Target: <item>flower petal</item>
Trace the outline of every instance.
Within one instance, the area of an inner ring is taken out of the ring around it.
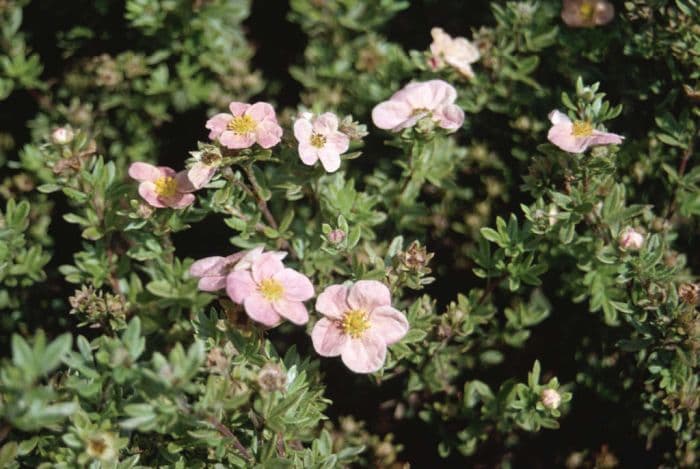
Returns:
[[[232,115],[224,113],[219,113],[210,118],[206,123],[205,127],[210,130],[209,138],[212,140],[217,139],[227,128],[228,123],[230,122],[233,117]]]
[[[437,118],[439,126],[447,130],[457,130],[462,126],[465,117],[462,109],[456,105],[450,104],[439,109],[434,115]]]
[[[398,126],[410,118],[412,109],[407,103],[399,101],[391,100],[389,101],[384,101],[373,108],[372,113],[372,120],[377,127],[382,129],[389,130]]]
[[[284,296],[285,300],[294,301],[306,301],[314,296],[314,287],[308,277],[290,268],[286,268],[274,274],[274,279],[281,283],[284,288]]]
[[[293,130],[295,138],[300,142],[308,142],[311,136],[312,132],[312,126],[311,122],[307,119],[303,118],[299,118],[294,121]]]
[[[217,168],[215,166],[211,166],[204,163],[196,162],[187,172],[187,177],[189,181],[193,188],[199,189],[206,185],[212,178],[216,172]]]
[[[348,336],[343,333],[340,327],[338,327],[337,323],[325,318],[321,318],[314,326],[311,335],[313,346],[318,354],[325,357],[332,357],[340,355],[344,347],[348,340]]]
[[[139,184],[138,191],[139,195],[149,204],[154,207],[159,208],[163,208],[167,206],[160,200],[158,195],[155,190],[156,187],[154,183],[149,181],[144,181]]]
[[[281,137],[283,133],[282,128],[277,124],[276,119],[269,119],[260,123],[259,123],[256,129],[256,138],[257,142],[261,147],[266,149],[275,146],[281,141]]]
[[[343,317],[344,313],[351,309],[347,302],[349,288],[343,285],[331,285],[324,290],[317,298],[315,306],[315,309],[325,316],[334,319],[340,319]]]
[[[263,253],[258,258],[253,261],[251,268],[252,276],[256,283],[259,283],[263,280],[271,277],[284,269],[284,265],[278,257],[269,253]]]
[[[274,309],[271,302],[270,302],[256,292],[246,297],[243,303],[246,312],[250,318],[264,325],[271,327],[278,325],[281,321],[281,317]]]
[[[349,306],[353,309],[360,309],[370,312],[379,307],[391,305],[391,296],[388,287],[379,281],[371,280],[362,280],[355,283],[350,289],[347,300]]]
[[[303,303],[299,301],[293,301],[281,300],[273,303],[273,309],[282,317],[287,319],[293,323],[298,325],[302,325],[308,322],[309,317],[307,309]]]
[[[358,339],[348,338],[347,342],[343,348],[341,355],[342,360],[347,367],[352,371],[358,373],[370,373],[378,371],[383,365],[386,358],[386,345],[382,338],[374,332],[368,330],[362,337]]]
[[[341,159],[339,154],[335,148],[330,148],[327,146],[318,151],[318,155],[319,159],[326,172],[331,173],[337,171],[339,168],[341,163]]]
[[[239,304],[243,303],[244,300],[257,292],[257,285],[249,271],[243,270],[231,272],[226,279],[226,291],[231,300]]]
[[[572,122],[568,116],[558,110],[552,110],[548,115],[549,120],[553,125],[566,124],[572,124]]]
[[[571,153],[582,153],[588,148],[590,139],[585,137],[579,139],[573,135],[573,124],[569,123],[559,123],[561,124],[556,124],[549,129],[547,137],[549,141],[561,149]]]
[[[203,277],[199,280],[198,285],[198,289],[202,291],[212,292],[220,290],[226,288],[227,282],[227,277],[222,275],[223,276],[209,276]]]
[[[383,306],[373,310],[370,315],[371,329],[381,336],[388,346],[400,340],[405,336],[409,329],[409,324],[404,314],[391,306]]]
[[[237,134],[231,131],[224,131],[219,138],[219,142],[224,146],[230,149],[238,149],[249,148],[255,143],[256,139],[256,134],[251,132],[243,135]]]
[[[263,102],[257,102],[251,106],[247,109],[246,114],[252,117],[259,124],[267,120],[269,120],[275,123],[277,122],[274,108],[269,103]]]
[[[300,143],[298,149],[299,156],[301,160],[305,165],[310,166],[314,165],[318,159],[318,149],[315,147],[307,143]]]
[[[327,112],[322,114],[314,120],[313,127],[314,131],[322,135],[327,135],[337,131],[339,122],[337,116],[333,113]]]
[[[128,171],[129,176],[134,179],[138,181],[154,181],[160,177],[161,177],[161,173],[159,169],[151,164],[140,162],[135,162],[130,165]]]
[[[189,269],[189,274],[194,277],[202,277],[222,274],[222,270],[221,268],[225,263],[225,257],[219,256],[211,256],[198,260],[191,265]]]
[[[231,112],[233,117],[234,116],[239,116],[245,113],[251,106],[250,104],[241,102],[236,102],[234,101],[229,104],[229,109]],[[231,117],[229,117],[229,122],[231,119]]]
[[[195,200],[195,196],[190,193],[178,193],[175,197],[167,199],[165,202],[169,207],[178,209],[187,207],[192,204]]]
[[[590,144],[593,145],[621,144],[625,138],[617,134],[595,130],[594,129],[591,139]]]

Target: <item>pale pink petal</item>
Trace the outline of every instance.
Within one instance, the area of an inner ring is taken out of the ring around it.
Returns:
[[[334,132],[327,136],[327,146],[335,148],[338,154],[342,154],[346,152],[349,148],[350,142],[350,138],[345,134],[341,132]]]
[[[179,193],[172,198],[168,199],[165,201],[168,206],[172,208],[178,208],[176,209],[184,208],[192,204],[195,200],[195,196],[190,193]]]
[[[213,140],[218,138],[227,128],[227,126],[234,116],[224,113],[219,113],[211,118],[206,122],[205,127],[210,130],[209,138]]]
[[[243,304],[246,312],[250,318],[264,325],[271,327],[278,325],[281,321],[281,317],[274,309],[271,302],[267,300],[261,295],[256,292],[244,298]]]
[[[300,142],[308,142],[311,136],[313,129],[312,125],[310,121],[304,118],[299,118],[294,122],[293,129],[295,138]]]
[[[244,252],[240,260],[238,261],[233,270],[250,270],[254,261],[258,259],[263,252],[263,246],[259,246]]]
[[[318,152],[318,156],[326,172],[331,173],[336,171],[340,168],[341,160],[339,154],[335,148],[330,148],[326,146]]]
[[[247,103],[237,102],[234,101],[229,104],[229,108],[233,116],[239,116],[245,113],[251,106],[251,105]],[[231,117],[229,117],[229,122],[231,119]]]
[[[140,196],[149,204],[154,207],[159,208],[163,208],[167,206],[160,200],[158,195],[155,190],[155,183],[148,181],[146,181],[139,184],[138,191]]]
[[[264,149],[270,148],[276,145],[281,141],[281,137],[283,133],[282,128],[277,124],[276,120],[267,120],[259,123],[256,129],[256,139],[258,144]]]
[[[403,313],[390,306],[383,306],[372,310],[370,317],[371,329],[375,331],[378,335],[382,337],[387,345],[391,345],[404,337],[409,329],[409,323]]]
[[[423,105],[417,108],[425,108],[431,110],[435,110],[445,105],[454,103],[457,97],[457,93],[454,87],[442,80],[431,80],[424,83],[425,87],[428,91],[421,93],[421,102],[425,99],[429,100]]]
[[[160,177],[161,177],[161,171],[156,167],[150,164],[141,162],[135,162],[130,165],[128,171],[129,176],[134,179],[138,181],[154,181]]]
[[[208,276],[200,279],[198,283],[198,289],[202,291],[212,292],[220,290],[226,288],[227,282],[227,276]]]
[[[220,143],[224,146],[230,149],[239,149],[248,148],[252,146],[256,141],[256,137],[255,133],[249,133],[241,135],[235,133],[231,131],[224,131],[219,138]]]
[[[187,172],[187,176],[192,186],[196,189],[202,188],[204,186],[210,181],[216,172],[217,168],[215,166],[211,166],[200,162],[196,162]]]
[[[595,19],[596,25],[604,25],[610,22],[614,17],[615,11],[614,6],[609,2],[605,1],[603,2],[598,2],[596,6]]]
[[[274,109],[269,103],[263,102],[257,102],[251,106],[246,112],[246,114],[252,117],[256,122],[261,123],[267,120],[277,123]]]
[[[382,338],[372,331],[368,330],[361,338],[357,339],[349,338],[342,350],[341,355],[342,360],[347,367],[352,371],[358,373],[370,373],[378,371],[383,365],[386,358],[386,345]]]
[[[315,132],[325,136],[333,132],[337,131],[338,127],[338,119],[336,115],[327,111],[326,113],[322,114],[317,118],[315,120],[313,124],[313,129]]]
[[[410,118],[412,110],[408,104],[400,101],[391,100],[389,101],[384,101],[373,108],[372,113],[372,119],[375,125],[379,128],[389,130],[397,127]]]
[[[201,277],[213,275],[218,275],[222,274],[222,267],[225,263],[226,258],[221,256],[211,256],[198,260],[191,265],[189,269],[189,274],[194,277]]]
[[[232,272],[227,276],[226,283],[226,291],[231,300],[240,304],[245,300],[245,298],[257,292],[257,285],[250,272],[241,270]]]
[[[588,148],[589,142],[589,138],[578,138],[573,135],[573,127],[571,123],[563,123],[561,124],[557,124],[551,127],[547,137],[549,141],[561,149],[571,153],[582,153]]]
[[[435,85],[435,82],[441,82],[441,80],[432,80],[428,82],[421,82],[409,92],[404,95],[404,98],[413,110],[422,109],[432,110],[443,101],[436,96],[436,92],[440,93],[440,92],[444,91],[439,85]]]
[[[277,273],[284,270],[284,265],[278,257],[267,253],[263,253],[258,258],[253,261],[251,269],[252,276],[256,283],[259,283],[263,280],[272,277]]]
[[[279,315],[295,324],[300,325],[306,324],[309,318],[308,311],[302,302],[294,301],[281,300],[273,303],[273,308]]]
[[[284,296],[285,300],[294,301],[306,301],[314,296],[314,287],[308,277],[290,268],[286,268],[274,274],[273,278],[282,284],[284,288]]]
[[[175,176],[177,191],[181,193],[185,193],[192,192],[196,191],[198,188],[193,185],[188,176],[188,171],[185,170],[178,172]]]
[[[357,309],[370,312],[376,308],[383,306],[391,306],[391,295],[388,287],[379,281],[371,280],[360,280],[353,285],[350,289],[347,300],[349,306],[353,309]]]
[[[623,142],[624,137],[617,134],[595,130],[594,130],[591,138],[590,145],[597,145],[620,144]]]
[[[311,335],[313,346],[318,354],[325,357],[334,357],[340,355],[344,347],[348,340],[348,336],[343,333],[342,329],[338,327],[337,323],[325,318],[321,318],[314,326]]]
[[[456,105],[452,104],[443,107],[433,114],[436,119],[437,119],[439,126],[444,129],[453,131],[459,129],[462,125],[464,121],[464,111]]]
[[[340,320],[347,311],[351,309],[347,302],[347,299],[349,291],[348,287],[341,285],[331,285],[324,290],[317,298],[315,308],[322,314],[330,318]]]
[[[159,166],[157,167],[160,172],[160,176],[165,177],[173,177],[176,175],[176,171],[173,169],[169,167],[165,166]]]
[[[318,149],[315,147],[307,143],[300,143],[298,149],[299,156],[303,163],[310,166],[314,165],[318,159]]]
[[[548,115],[549,120],[553,125],[564,124],[572,124],[572,122],[568,116],[558,110],[552,110]]]

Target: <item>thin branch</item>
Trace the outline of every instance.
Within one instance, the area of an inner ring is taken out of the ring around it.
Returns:
[[[229,439],[237,450],[241,453],[244,458],[249,462],[253,460],[253,457],[249,451],[244,447],[240,441],[230,429],[217,419],[212,416],[207,417],[207,421],[215,427],[221,434]]]

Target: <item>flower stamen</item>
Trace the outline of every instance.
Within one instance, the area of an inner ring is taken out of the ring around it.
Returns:
[[[327,138],[323,135],[313,132],[310,138],[310,144],[314,147],[319,149],[324,147],[327,141]]]
[[[586,137],[592,135],[593,129],[591,123],[586,121],[574,121],[572,129],[572,135],[576,137]]]
[[[341,327],[346,335],[348,335],[355,339],[360,338],[370,326],[368,315],[364,310],[351,310],[346,312],[341,321]]]
[[[272,278],[268,278],[261,281],[259,286],[259,290],[261,294],[266,300],[271,301],[276,301],[281,300],[284,292],[284,288],[282,284],[278,281]]]
[[[239,135],[247,134],[255,131],[257,126],[257,122],[249,115],[244,114],[242,115],[233,117],[233,118],[227,125],[227,129]]]
[[[155,191],[158,196],[167,198],[175,196],[177,193],[177,182],[174,177],[166,176],[161,176],[155,180]]]

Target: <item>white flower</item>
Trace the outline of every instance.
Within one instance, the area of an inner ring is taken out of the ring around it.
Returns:
[[[466,39],[462,37],[453,38],[438,27],[431,29],[431,34],[433,41],[430,47],[432,55],[430,63],[434,69],[440,69],[444,67],[444,62],[455,68],[463,75],[468,78],[474,78],[474,73],[471,64],[479,60],[480,56],[479,49]]]

